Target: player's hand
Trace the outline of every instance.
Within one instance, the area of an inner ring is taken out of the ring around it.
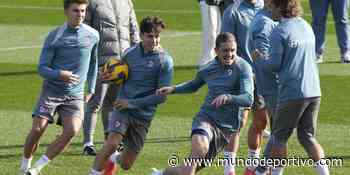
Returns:
[[[80,80],[79,79],[78,75],[74,74],[70,71],[65,70],[61,70],[60,72],[59,79],[63,81],[68,84],[78,84]]]
[[[252,58],[254,62],[255,61],[258,59],[263,57],[265,55],[258,50],[259,49],[255,49],[252,54]]]
[[[173,93],[175,89],[175,87],[171,86],[167,86],[169,87],[163,87],[159,89],[156,91],[156,95],[167,95]]]
[[[228,103],[230,98],[228,95],[224,94],[222,95],[221,95],[217,97],[212,101],[211,105],[213,105],[217,108]]]
[[[122,99],[117,99],[113,104],[114,107],[118,110],[120,110],[127,109],[129,105],[128,100]]]
[[[94,94],[88,93],[90,94],[85,95],[84,99],[85,103],[88,103],[91,99],[93,95]]]

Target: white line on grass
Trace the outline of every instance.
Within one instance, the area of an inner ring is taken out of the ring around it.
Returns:
[[[200,32],[168,32],[163,35],[165,39],[166,38],[176,38],[180,37],[191,36],[199,35],[202,33]],[[0,48],[0,52],[14,51],[19,50],[27,49],[40,48],[43,46],[41,45],[31,45],[29,46],[18,46],[12,47]]]
[[[0,48],[0,52],[12,51],[17,50],[25,49],[40,48],[43,46],[41,45],[33,45],[29,46],[20,46],[12,47],[4,48]]]

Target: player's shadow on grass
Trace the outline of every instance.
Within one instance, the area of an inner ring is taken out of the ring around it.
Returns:
[[[160,138],[150,138],[145,141],[145,143],[155,144],[168,143],[173,143],[186,142],[190,141],[189,137],[185,136],[183,137],[178,137]],[[17,145],[4,145],[0,146],[0,150],[15,149],[23,149],[23,145],[19,144],[15,144]],[[5,159],[12,158],[16,156],[20,157],[23,154],[0,154],[0,160]],[[81,153],[79,152],[75,152],[69,151],[71,152],[66,152],[65,155],[71,156],[75,156],[79,155],[80,157]],[[81,147],[84,145],[81,143],[76,142],[71,144],[70,143],[70,147]],[[40,147],[47,147],[50,145],[46,143],[42,143],[41,145],[40,143]],[[104,143],[102,142],[96,142],[96,145],[101,145]]]

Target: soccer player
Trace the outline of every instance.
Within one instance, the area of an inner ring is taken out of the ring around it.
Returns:
[[[116,109],[112,113],[110,117],[108,133],[108,137],[102,149],[96,157],[95,161],[89,175],[112,174],[110,167],[116,163],[120,165],[122,169],[127,170],[131,168],[138,155],[143,147],[146,136],[152,120],[155,114],[157,105],[164,102],[166,98],[164,95],[156,95],[155,93],[158,88],[170,85],[173,75],[173,61],[170,55],[164,49],[160,47],[160,34],[165,27],[164,22],[158,17],[145,17],[140,24],[141,38],[142,42],[128,49],[122,58],[129,66],[129,77],[123,85],[120,91],[120,94],[114,105]],[[125,145],[125,149],[119,154],[113,154],[122,140]],[[102,75],[107,78],[108,74]]]
[[[272,134],[269,141],[273,148],[266,147],[268,158],[275,158],[279,159],[287,157],[287,142],[296,127],[298,141],[303,147],[311,159],[315,160],[315,167],[320,175],[329,175],[328,166],[324,162],[325,155],[321,146],[317,141],[315,137],[317,117],[320,105],[321,98],[321,94],[318,70],[317,66],[314,60],[315,56],[315,37],[312,28],[304,19],[300,17],[302,11],[299,0],[272,0],[272,8],[273,16],[280,20],[280,24],[274,29],[271,35],[271,59],[266,60],[261,57],[257,57],[257,62],[263,65],[265,71],[277,72],[279,81],[279,103],[273,125]],[[283,171],[283,167],[276,167],[271,175],[280,175]],[[266,167],[258,167],[256,171],[256,175],[265,174]]]
[[[331,4],[336,33],[338,42],[339,49],[340,47],[341,61],[343,63],[350,63],[350,32],[348,15],[350,2],[347,0],[309,0],[309,4],[312,12],[312,27],[314,31],[316,39],[316,59],[317,63],[323,62],[323,56],[325,49],[325,43],[326,25],[328,10]]]
[[[86,80],[88,87],[88,93],[85,98],[87,102],[95,90],[95,86],[97,71],[97,47],[99,39],[99,35],[97,31],[90,27],[82,23],[85,16],[86,8],[88,4],[88,0],[64,0],[64,13],[67,18],[66,23],[50,32],[47,37],[41,52],[38,69],[39,73],[44,79],[40,97],[33,113],[33,123],[24,145],[24,155],[22,160],[20,169],[23,174],[35,175],[39,174],[42,168],[44,167],[67,147],[71,140],[78,132],[81,126],[83,118],[84,96],[84,87]],[[57,113],[62,119],[63,130],[62,134],[55,139],[48,147],[46,153],[31,167],[31,161],[40,139],[50,123],[54,123],[54,115]]]
[[[237,44],[234,36],[230,33],[226,32],[218,35],[215,48],[217,55],[214,60],[210,62],[205,66],[200,68],[196,76],[193,80],[174,86],[161,88],[156,92],[159,94],[186,93],[191,93],[195,92],[201,87],[206,84],[208,85],[208,93],[204,102],[192,123],[191,144],[191,153],[189,157],[194,159],[207,158],[207,159],[214,158],[227,144],[231,135],[239,135],[240,121],[239,106],[250,106],[253,101],[253,76],[251,66],[243,59],[236,55]],[[168,168],[163,171],[155,171],[152,175],[193,175],[198,170],[202,168],[198,165],[183,165],[176,167],[172,167]],[[235,175],[233,171],[230,175]]]
[[[254,67],[256,87],[257,98],[261,101],[262,105],[259,105],[259,112],[264,115],[254,115],[251,125],[248,132],[248,159],[252,160],[260,158],[260,150],[262,142],[262,138],[263,132],[266,127],[268,120],[268,116],[270,119],[270,126],[272,125],[273,117],[274,112],[277,104],[277,79],[276,74],[270,71],[264,71],[262,67],[259,62],[255,62]],[[271,8],[271,0],[264,0],[264,9],[258,12],[251,23],[249,30],[249,35],[250,37],[248,45],[251,49],[249,49],[253,51],[250,56],[252,60],[257,59],[257,57],[263,57],[260,59],[270,59],[270,37],[273,29],[277,26],[277,22],[273,21],[272,17]],[[244,175],[253,175],[255,167],[252,165],[248,165]]]
[[[251,50],[247,47],[248,45],[249,33],[249,29],[251,22],[258,11],[259,12],[263,7],[263,0],[243,0],[237,8],[232,6],[226,9],[223,14],[222,21],[221,32],[228,32],[233,33],[237,40],[237,55],[246,60],[251,66],[253,69],[253,63],[249,56]],[[233,135],[230,139],[232,143],[229,144],[225,150],[224,156],[230,159],[233,152],[237,152],[239,144],[232,144],[234,143],[238,143],[238,137],[233,137]],[[244,127],[247,121],[248,116],[250,107],[241,108],[242,122],[242,127]],[[224,174],[226,175],[230,173],[235,171],[233,166],[229,164],[224,165]],[[266,117],[265,113],[257,108],[253,108],[256,109],[254,115],[263,115]],[[254,102],[254,106],[260,103]],[[255,97],[255,101],[259,100]]]
[[[86,18],[84,22],[99,31],[101,37],[98,49],[98,56],[99,74],[102,72],[103,66],[110,58],[120,58],[123,52],[124,51],[131,46],[139,42],[139,32],[135,12],[133,8],[133,4],[131,0],[111,0],[107,1],[95,0],[91,0],[87,9]],[[93,138],[96,126],[97,118],[97,113],[101,108],[102,116],[103,131],[107,137],[108,121],[108,117],[113,108],[113,103],[117,95],[118,87],[116,84],[112,83],[111,84],[103,83],[99,75],[96,83],[96,92],[88,102],[86,108],[83,126],[84,132],[84,141],[83,154],[92,155],[97,155],[94,147]]]

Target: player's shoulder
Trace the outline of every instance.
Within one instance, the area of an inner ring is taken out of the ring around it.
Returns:
[[[100,37],[99,36],[99,32],[95,29],[88,25],[83,23],[82,25],[81,23],[81,27],[86,31],[93,36],[94,36],[98,41]]]
[[[138,43],[126,49],[125,50],[121,55],[122,58],[125,58],[129,56],[134,53],[136,53],[139,49],[140,51],[140,43]]]
[[[215,69],[219,67],[219,63],[217,58],[214,59],[203,65],[198,68],[198,72],[201,73],[209,72],[213,69]]]
[[[252,68],[250,64],[244,59],[238,56],[237,57],[235,61],[235,64],[233,65],[237,66],[238,69],[242,71],[252,71]]]
[[[158,51],[157,49],[158,57],[162,66],[173,66],[173,59],[169,52],[165,49],[161,47],[159,47]]]

